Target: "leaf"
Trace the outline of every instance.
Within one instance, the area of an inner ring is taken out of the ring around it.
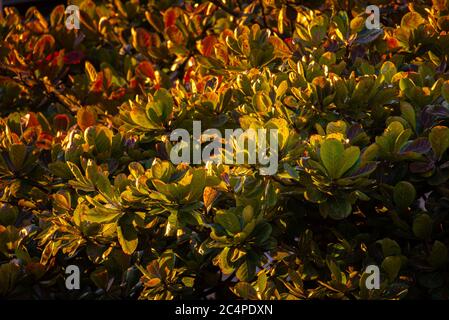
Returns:
[[[431,147],[431,146],[427,138],[421,137],[422,138],[417,138],[417,139],[404,145],[401,149],[399,153],[401,154],[405,154],[409,152],[413,152],[421,154],[425,154],[430,151]]]
[[[397,72],[397,69],[394,63],[390,61],[387,61],[383,63],[380,70],[380,74],[384,75],[385,79],[385,81],[390,84],[393,77]]]
[[[400,270],[402,262],[400,257],[398,256],[387,256],[383,261],[381,266],[383,270],[387,273],[390,280],[390,281],[394,281],[394,280],[397,276]]]
[[[234,289],[237,294],[242,298],[247,300],[256,299],[257,299],[257,293],[256,291],[249,283],[245,282],[239,282],[235,285]]]
[[[132,37],[132,43],[134,47],[137,50],[143,53],[146,53],[147,49],[152,46],[152,42],[153,43],[151,34],[146,30],[147,29],[141,28],[133,29],[135,28],[131,29]]]
[[[174,103],[173,98],[169,92],[165,89],[160,89],[155,93],[154,97],[154,101],[151,105],[152,109],[156,112],[157,116],[163,121],[165,121],[172,112]]]
[[[149,119],[146,113],[142,110],[137,108],[133,108],[130,112],[130,116],[132,121],[137,125],[142,128],[145,129],[153,130],[161,128],[161,126],[154,122]]]
[[[89,78],[90,82],[94,82],[97,78],[97,71],[96,71],[94,66],[88,61],[85,61],[85,70]]]
[[[257,112],[265,113],[270,111],[272,105],[272,101],[267,93],[263,92],[258,92],[254,95],[253,100],[253,104]]]
[[[222,226],[232,234],[236,234],[241,231],[241,227],[240,222],[238,218],[235,214],[230,212],[225,212],[227,213],[221,213],[216,215],[214,221]]]
[[[380,243],[382,247],[383,256],[385,257],[392,256],[397,256],[401,254],[401,249],[397,242],[389,238],[385,238],[376,242],[379,243]]]
[[[15,171],[19,171],[22,167],[24,163],[27,156],[26,146],[24,144],[20,144],[16,143],[17,144],[12,144],[9,148],[8,154],[9,156],[10,161],[11,161]]]
[[[431,129],[431,131],[429,134],[429,140],[433,150],[438,160],[440,160],[443,155],[448,148],[449,146],[449,128],[445,126],[436,126]]]
[[[441,89],[441,93],[443,97],[446,101],[447,102],[449,103],[449,81],[445,81],[442,86]]]
[[[344,150],[342,163],[340,168],[339,169],[337,174],[337,178],[339,178],[357,162],[360,156],[360,150],[358,147],[352,146]]]
[[[247,282],[252,280],[255,276],[256,270],[256,262],[252,254],[248,253],[243,259],[242,263],[237,270],[236,275],[239,280]]]
[[[393,198],[395,203],[399,208],[401,210],[405,210],[410,206],[411,206],[415,199],[416,195],[416,191],[414,187],[410,182],[406,181],[401,181],[394,187],[394,191]]]
[[[84,217],[85,220],[95,223],[107,223],[114,222],[120,216],[120,212],[113,210],[103,210],[99,208],[91,208],[85,212]]]
[[[400,104],[400,108],[402,115],[403,118],[407,120],[407,122],[411,125],[414,130],[416,130],[416,118],[415,111],[413,107],[410,103],[403,101],[401,101]]]
[[[97,119],[97,115],[94,108],[90,107],[82,107],[78,110],[77,115],[77,121],[78,125],[83,131],[87,128],[96,124]]]
[[[145,282],[145,286],[151,287],[151,288],[159,286],[161,282],[161,279],[159,278],[153,278]]]
[[[328,135],[334,133],[340,133],[345,136],[346,134],[347,129],[347,125],[344,121],[340,120],[333,122],[329,122],[326,127],[326,132]]]
[[[333,219],[338,220],[344,219],[350,215],[352,211],[352,207],[350,202],[345,199],[333,198],[319,204],[319,208],[320,212],[323,217],[327,217],[328,216]]]
[[[433,244],[430,255],[428,259],[429,263],[435,268],[439,268],[444,266],[447,262],[448,254],[448,250],[446,246],[441,242],[437,240]]]
[[[219,192],[214,188],[207,186],[204,188],[203,195],[203,199],[204,205],[206,209],[206,212],[209,212],[214,202],[218,197],[219,196]]]
[[[288,128],[289,128],[288,124],[286,120],[281,118],[273,118],[268,121],[265,125],[265,127],[268,131],[267,132],[267,138],[270,134],[270,130],[273,129],[278,131],[278,138],[279,148],[282,150],[286,144],[290,133]]]
[[[35,46],[34,44],[33,55],[38,59],[40,58],[43,59],[45,54],[49,54],[53,49],[55,45],[55,40],[53,36],[48,34],[44,34],[46,35],[43,35],[37,40]]]
[[[64,5],[59,5],[55,7],[51,13],[50,18],[50,22],[52,27],[54,28],[59,25],[63,23],[65,15],[65,10]]]
[[[161,161],[158,159],[152,164],[151,169],[152,177],[158,179],[168,182],[170,178],[171,178],[175,171],[172,164],[168,161]]]
[[[153,64],[148,61],[143,61],[139,63],[135,70],[135,72],[138,77],[145,78],[149,78],[153,80],[155,80],[155,73],[154,69]]]
[[[406,29],[408,30],[412,30],[418,28],[421,24],[425,23],[425,21],[419,13],[415,12],[409,12],[403,16],[401,22],[401,27]]]
[[[432,220],[428,214],[420,214],[414,219],[412,228],[415,235],[417,237],[421,239],[428,239],[430,236],[432,231],[432,227],[433,223]]]
[[[132,225],[122,221],[125,221],[120,219],[117,225],[117,234],[119,242],[123,250],[126,254],[130,255],[136,250],[138,243],[137,231],[136,230]]]
[[[19,212],[18,208],[15,206],[13,206],[5,203],[0,206],[0,225],[6,226],[10,225],[14,225],[18,216]]]
[[[344,151],[344,147],[342,143],[335,139],[327,139],[321,144],[320,153],[320,157],[322,162],[328,173],[331,178],[338,178],[342,163],[341,162]],[[349,154],[348,157],[351,157]]]
[[[211,35],[204,37],[201,41],[200,47],[200,51],[203,56],[207,57],[211,56],[214,51],[214,45],[218,42],[216,36],[212,35]]]

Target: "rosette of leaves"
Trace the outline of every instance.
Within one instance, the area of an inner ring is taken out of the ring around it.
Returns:
[[[125,145],[125,140],[122,133],[115,133],[110,129],[104,126],[88,126],[86,129],[83,121],[85,130],[81,131],[77,129],[70,130],[64,140],[54,145],[52,151],[52,160],[48,165],[49,170],[57,177],[64,179],[70,179],[72,176],[68,162],[79,164],[84,163],[89,159],[94,159],[99,163],[107,163],[112,171],[116,170],[129,162],[130,157],[125,150],[133,155],[132,150],[130,151]]]
[[[188,274],[190,270],[183,265],[181,260],[177,258],[176,253],[171,250],[164,251],[158,259],[151,262],[144,268],[139,265],[139,269],[142,273],[141,281],[144,287],[139,299],[160,300],[171,300],[177,297],[189,296],[193,293],[195,281],[194,275]]]
[[[150,169],[146,170],[139,163],[130,163],[130,169],[132,178],[129,188],[122,194],[122,198],[130,203],[143,202],[148,208],[150,214],[167,216],[166,235],[173,235],[177,230],[189,225],[202,225],[203,221],[201,209],[202,205],[200,201],[202,197],[204,188],[209,184],[216,182],[208,179],[206,170],[203,168],[193,168],[181,163],[176,168],[170,161],[162,161],[156,158],[153,163]]]
[[[352,206],[358,199],[363,200],[368,200],[369,198],[363,191],[369,190],[372,183],[368,176],[376,169],[376,162],[372,161],[363,161],[363,154],[359,147],[348,145],[344,135],[340,131],[322,136],[316,136],[312,137],[310,142],[311,146],[309,157],[301,159],[301,166],[304,172],[306,192],[304,194],[305,199],[312,202],[319,203],[320,213],[325,217],[329,216],[334,219],[342,219],[348,217],[352,211]]]
[[[151,140],[161,136],[168,131],[171,126],[172,113],[174,108],[174,101],[170,93],[164,89],[159,89],[153,96],[149,95],[147,103],[143,102],[141,98],[137,97],[135,101],[129,101],[129,104],[123,106],[120,112],[121,118],[124,122],[123,129],[135,133],[140,134],[146,140]]]
[[[98,224],[96,231],[99,237],[105,237],[109,242],[116,237],[123,251],[127,254],[131,254],[136,250],[138,243],[138,235],[137,228],[144,228],[145,211],[136,211],[127,206],[121,199],[120,195],[125,189],[128,183],[125,175],[118,175],[114,180],[114,185],[109,180],[108,173],[94,163],[90,159],[86,164],[84,175],[78,167],[78,166],[70,162],[67,163],[74,177],[69,183],[75,190],[86,192],[88,194],[80,194],[80,199],[74,212],[77,214],[78,224],[85,221]]]
[[[417,161],[410,164],[410,171],[419,174],[427,179],[428,183],[432,185],[440,185],[447,181],[449,177],[449,163],[447,160],[447,150],[449,146],[449,128],[445,126],[435,126],[430,130],[428,138],[431,146],[431,151],[425,155],[424,161]]]
[[[231,52],[241,58],[239,66],[240,69],[248,69],[252,67],[261,67],[271,62],[275,57],[274,52],[274,48],[270,40],[271,39],[268,30],[259,28],[261,27],[257,24],[253,24],[250,29],[248,26],[242,26],[234,30],[234,34],[226,37],[226,42]]]
[[[375,138],[376,143],[369,147],[369,157],[372,158],[379,156],[379,158],[391,161],[416,160],[422,159],[424,154],[430,151],[431,145],[426,137],[418,137],[413,140],[409,140],[413,135],[413,131],[411,128],[407,128],[400,122],[393,118],[384,131],[382,135]]]
[[[220,248],[219,252],[216,257],[216,261],[224,274],[231,274],[235,272],[238,279],[242,281],[251,281],[255,275],[256,268],[262,264],[268,261],[265,255],[270,249],[274,248],[276,241],[271,237],[271,225],[264,219],[262,214],[255,212],[252,207],[249,205],[245,207],[238,207],[217,211],[214,217],[214,222],[210,225],[211,231],[210,236],[212,240],[203,244],[204,248]]]

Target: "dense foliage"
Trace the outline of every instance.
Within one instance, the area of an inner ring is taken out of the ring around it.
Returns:
[[[0,297],[13,298],[167,299],[194,298],[299,299],[322,298],[349,299],[448,298],[449,192],[449,1],[309,1],[263,0],[190,1],[88,0],[73,2],[81,8],[81,30],[65,28],[65,6],[57,6],[47,18],[33,7],[22,16],[12,7],[6,8],[0,22]],[[191,130],[193,120],[201,120],[203,128],[277,128],[279,132],[279,169],[276,175],[261,176],[258,165],[172,164],[168,156],[174,143],[167,138],[176,127]],[[66,266],[77,265],[82,270],[81,290],[68,291],[65,286]],[[381,29],[366,30],[366,5],[377,4],[381,9]],[[381,268],[381,289],[367,291],[365,267],[374,264]]]

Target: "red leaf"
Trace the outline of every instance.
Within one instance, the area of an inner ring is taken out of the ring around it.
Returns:
[[[98,73],[97,74],[96,80],[92,83],[90,90],[95,93],[100,93],[104,90],[103,81],[104,79],[104,75],[102,71]]]
[[[53,137],[51,134],[47,133],[41,133],[38,138],[36,142],[36,146],[41,149],[50,150],[52,145]]]
[[[174,42],[174,43],[178,45],[184,42],[184,36],[182,33],[179,29],[179,28],[174,25],[172,25],[166,29],[166,33],[170,40]]]
[[[213,53],[214,46],[217,42],[217,40],[215,36],[211,35],[207,36],[201,41],[201,52],[204,56],[208,57],[209,56]]]
[[[179,12],[178,12],[177,8],[170,8],[164,12],[164,22],[165,28],[171,27],[171,26],[175,25],[177,17],[179,16]]]
[[[54,117],[54,124],[56,128],[57,131],[66,131],[68,128],[70,122],[70,118],[65,114],[59,114],[55,116]]]
[[[43,57],[45,53],[47,53],[51,52],[55,45],[55,39],[50,35],[47,34],[40,37],[35,44],[33,50],[33,55],[37,58],[41,58]]]
[[[40,126],[40,124],[35,113],[34,112],[30,112],[24,116],[23,119],[25,122],[25,127],[28,128],[33,127]]]
[[[155,79],[155,75],[153,65],[148,61],[143,61],[139,63],[139,64],[136,68],[136,75],[141,78],[145,78],[147,77],[153,80]]]

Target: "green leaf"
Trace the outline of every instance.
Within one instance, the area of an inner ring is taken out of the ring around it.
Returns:
[[[416,116],[415,111],[412,105],[409,103],[405,101],[401,101],[400,104],[400,108],[402,115],[403,118],[407,120],[407,122],[411,125],[414,130],[416,129]]]
[[[446,101],[447,102],[449,103],[449,81],[445,81],[447,82],[444,82],[441,88],[441,93],[443,97]]]
[[[395,185],[394,190],[393,198],[395,203],[398,207],[401,210],[405,210],[410,206],[411,206],[415,199],[416,195],[416,191],[414,187],[410,182],[406,181],[402,181],[398,183]]]
[[[256,109],[257,112],[260,112],[265,113],[270,111],[272,104],[272,103],[271,99],[267,93],[263,92],[258,92],[254,95],[253,100],[253,104]]]
[[[429,134],[429,140],[431,144],[433,150],[438,160],[440,160],[445,151],[448,149],[449,145],[449,128],[445,126],[436,126],[431,129],[431,131]]]
[[[246,281],[246,282],[250,281],[255,277],[256,269],[256,262],[254,258],[255,258],[252,254],[248,253],[243,259],[242,263],[237,270],[236,274],[237,278],[241,281]]]
[[[339,120],[334,122],[329,122],[326,127],[326,133],[329,134],[336,133],[340,133],[346,136],[347,126],[346,122],[342,121],[343,120]]]
[[[244,299],[248,300],[253,299],[257,299],[257,293],[256,291],[249,283],[245,282],[240,282],[235,285],[234,289],[239,296]]]
[[[25,161],[27,155],[26,146],[23,144],[12,144],[9,148],[9,157],[14,167],[15,171],[19,171],[22,167]]]
[[[391,83],[391,80],[396,73],[397,73],[397,69],[394,63],[390,61],[387,61],[383,63],[380,70],[380,74],[384,75],[385,79],[385,80],[387,83]]]
[[[322,162],[328,173],[331,178],[338,178],[339,173],[342,165],[341,160],[344,152],[344,148],[343,144],[339,141],[335,139],[327,139],[321,144],[320,153],[320,157]]]
[[[360,156],[360,150],[358,147],[352,146],[344,150],[343,156],[343,160],[337,174],[337,178],[339,178],[357,162]]]
[[[413,11],[406,14],[402,17],[401,23],[401,27],[406,29],[408,30],[412,30],[418,28],[418,26],[426,22],[418,12]]]
[[[95,207],[97,208],[92,208],[86,211],[85,214],[85,219],[88,221],[95,223],[107,223],[115,221],[120,215],[120,212],[119,212],[115,210],[105,209],[99,208],[101,207]]]
[[[6,226],[15,224],[19,211],[17,207],[5,203],[0,206],[0,225]]]
[[[397,276],[400,270],[402,262],[401,257],[397,256],[387,256],[383,261],[381,266],[382,268],[387,274],[391,282],[392,281],[397,277]]]
[[[384,238],[384,239],[377,241],[377,243],[380,243],[382,247],[382,250],[384,257],[392,256],[396,256],[401,254],[401,249],[397,242],[393,240],[388,238]]]
[[[135,108],[130,111],[130,116],[133,122],[139,126],[144,128],[145,129],[158,129],[162,127],[160,126],[149,119],[147,115],[144,111],[140,109]]]
[[[432,231],[432,227],[433,223],[431,217],[427,214],[420,214],[414,219],[412,228],[415,235],[417,237],[421,239],[428,239],[430,236]]]
[[[119,242],[125,254],[131,255],[136,249],[138,244],[138,242],[137,232],[133,225],[130,224],[126,222],[123,221],[125,220],[120,220],[118,224],[117,225],[117,234]]]
[[[324,217],[328,216],[333,219],[338,220],[344,219],[350,215],[352,211],[352,205],[348,200],[339,198],[329,199],[319,205],[320,214]]]
[[[236,234],[241,231],[241,227],[240,222],[238,218],[234,213],[230,212],[225,212],[227,213],[221,213],[216,215],[214,221],[224,227],[226,230],[233,234]]]
[[[448,253],[447,247],[441,242],[437,240],[433,244],[430,255],[428,259],[429,263],[435,268],[439,268],[444,266],[447,263]]]
[[[162,88],[157,91],[154,96],[154,103],[150,104],[153,109],[156,113],[159,118],[163,121],[165,121],[173,111],[173,107],[174,103],[173,99],[171,95],[167,90]]]

